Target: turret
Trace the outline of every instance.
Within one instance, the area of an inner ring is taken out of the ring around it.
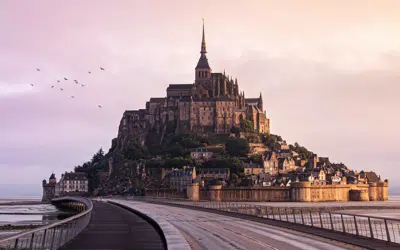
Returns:
[[[259,102],[258,100],[258,105],[257,106],[259,110],[260,108],[260,111],[263,111],[263,101],[261,92],[260,91]]]
[[[49,179],[49,184],[56,184],[56,178],[54,173],[52,173]]]

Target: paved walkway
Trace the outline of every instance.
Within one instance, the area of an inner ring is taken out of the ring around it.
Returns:
[[[98,250],[105,249],[121,250],[123,249],[158,250],[158,249],[162,250],[166,249],[161,237],[154,227],[145,220],[133,213],[123,208],[108,203],[94,202],[94,206],[92,214],[92,218],[87,228],[82,231],[79,235],[61,248],[62,250],[71,249],[94,249]]]
[[[277,221],[265,218],[231,212],[212,209],[197,207],[190,207],[191,209],[196,210],[204,211],[234,217],[270,225],[284,228],[298,232],[302,232],[307,234],[316,236],[332,240],[337,240],[347,244],[361,247],[365,249],[384,250],[396,250],[400,249],[399,244],[393,243],[388,243],[384,241],[373,239],[361,237],[356,237],[353,235],[345,234],[338,232],[325,229],[311,227],[298,224],[291,223],[283,221]],[[189,208],[183,205],[172,204],[168,204],[169,206]],[[153,203],[162,205],[166,205],[160,201],[152,201],[148,203]]]

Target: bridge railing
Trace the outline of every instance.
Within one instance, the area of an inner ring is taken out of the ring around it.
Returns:
[[[88,199],[79,197],[62,197],[53,200],[52,202],[59,203],[65,206],[71,207],[80,212],[77,214],[60,221],[48,225],[25,231],[15,235],[0,240],[0,250],[6,249],[25,250],[52,250],[57,249],[72,239],[86,227],[90,221],[90,218],[93,206],[92,202]]]
[[[220,202],[198,201],[189,201],[181,199],[167,199],[147,197],[139,198],[139,199],[186,206],[207,208],[249,215],[266,218],[273,220],[281,221],[309,226],[326,230],[330,230],[342,233],[353,235],[359,237],[365,237],[400,244],[400,219],[379,217],[333,212],[318,210],[313,210],[305,208],[280,207],[249,204],[241,202]]]

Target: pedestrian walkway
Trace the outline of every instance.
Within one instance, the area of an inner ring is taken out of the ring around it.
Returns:
[[[166,249],[162,238],[156,229],[148,222],[132,212],[118,206],[107,203],[98,202],[94,202],[93,205],[92,219],[86,229],[85,229],[72,240],[59,249],[65,250],[68,249],[94,249],[98,250],[105,249],[121,250],[123,249],[158,250],[158,249],[162,250]]]

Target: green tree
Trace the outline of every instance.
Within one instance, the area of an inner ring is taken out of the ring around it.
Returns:
[[[253,154],[255,155],[251,155],[250,157],[253,162],[257,163],[261,163],[262,161],[262,155],[260,154]]]
[[[181,168],[186,165],[192,164],[192,163],[191,159],[189,159],[181,157],[176,157],[172,158],[168,158],[165,162],[165,166],[169,168]]]
[[[189,137],[182,139],[180,143],[183,147],[183,148],[187,149],[200,147],[202,145],[200,141],[195,139],[196,138],[192,138]]]
[[[93,156],[91,160],[91,162],[92,164],[101,162],[104,158],[104,152],[101,147]]]
[[[247,140],[242,138],[229,138],[225,145],[225,148],[228,154],[232,156],[246,156],[248,153],[250,148]]]
[[[254,125],[252,121],[244,119],[241,119],[240,121],[241,131],[246,132],[253,132],[254,130]]]
[[[129,160],[135,160],[140,159],[147,158],[148,154],[147,150],[143,145],[142,147],[141,143],[135,138],[130,141],[125,149],[124,148],[123,155],[124,157]]]

